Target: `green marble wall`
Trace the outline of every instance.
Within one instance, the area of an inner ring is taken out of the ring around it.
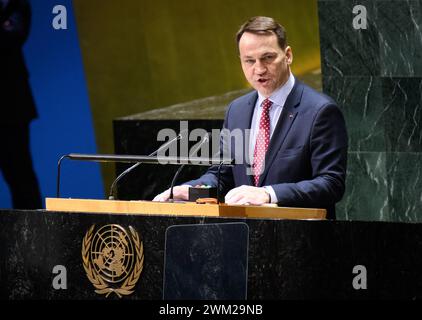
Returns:
[[[344,112],[349,132],[349,149],[347,187],[346,195],[337,208],[338,219],[399,221],[410,222],[422,221],[422,59],[422,1],[379,0],[375,1],[329,0],[318,0],[323,82],[323,90],[337,101]],[[364,5],[367,10],[367,30],[354,30],[352,22],[354,17],[353,8],[356,4]]]

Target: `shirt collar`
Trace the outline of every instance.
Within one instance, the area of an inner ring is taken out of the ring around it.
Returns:
[[[280,87],[273,92],[270,96],[269,99],[273,104],[273,106],[279,106],[283,107],[286,101],[288,96],[293,88],[295,83],[295,78],[291,72],[290,73],[289,77],[285,84]],[[258,92],[258,97],[257,106],[261,106],[263,101],[265,100],[265,97]]]

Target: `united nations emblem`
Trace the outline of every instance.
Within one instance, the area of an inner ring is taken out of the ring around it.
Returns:
[[[82,245],[82,254],[83,266],[90,281],[96,289],[95,292],[99,294],[105,294],[107,298],[113,292],[120,297],[132,294],[143,268],[144,257],[143,250],[143,245],[139,238],[138,234],[134,228],[129,227],[129,232],[119,225],[113,224],[101,227],[94,235],[94,229],[95,225],[92,225],[85,235]]]

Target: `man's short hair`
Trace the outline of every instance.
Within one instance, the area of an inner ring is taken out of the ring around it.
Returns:
[[[280,48],[284,50],[287,45],[287,38],[285,28],[280,24],[273,19],[273,18],[261,16],[251,18],[241,26],[239,30],[236,35],[237,44],[239,45],[240,38],[242,37],[243,33],[247,32],[257,34],[262,34],[266,35],[275,34],[277,38]]]

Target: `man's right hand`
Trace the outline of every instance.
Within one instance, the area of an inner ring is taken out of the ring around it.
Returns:
[[[190,186],[186,185],[181,185],[183,186],[175,186],[173,189],[173,199],[176,200],[183,200],[187,201],[189,198],[189,190]],[[153,200],[153,201],[164,202],[169,200],[170,193],[170,189],[168,189],[163,192],[157,195]]]

